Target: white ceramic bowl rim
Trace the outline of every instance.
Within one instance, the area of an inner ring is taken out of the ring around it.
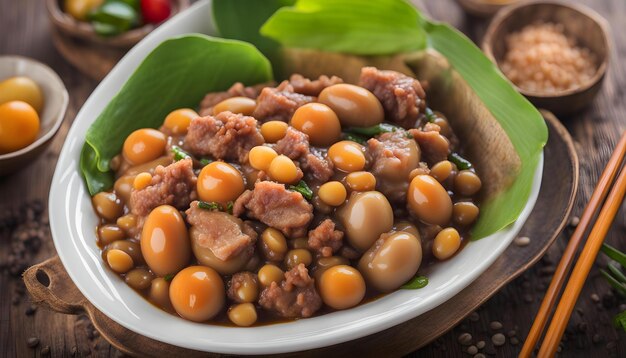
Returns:
[[[348,310],[282,324],[247,328],[227,327],[194,323],[171,315],[153,306],[129,287],[105,266],[96,243],[95,229],[97,220],[79,170],[79,157],[87,129],[124,83],[145,56],[165,38],[191,32],[214,33],[210,17],[210,0],[198,2],[157,29],[131,50],[96,89],[84,105],[69,132],[58,162],[51,187],[49,204],[50,224],[56,249],[68,273],[83,295],[98,309],[119,324],[137,333],[156,340],[186,348],[210,352],[233,354],[269,354],[307,350],[340,343],[378,332],[408,320],[432,309],[451,298],[472,282],[494,262],[513,240],[530,214],[539,193],[543,164],[543,155],[538,163],[529,200],[517,221],[505,229],[486,238],[470,243],[454,258],[429,273],[429,285],[419,290],[400,290],[373,301]]]

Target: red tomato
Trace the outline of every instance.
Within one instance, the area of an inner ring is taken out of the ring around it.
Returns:
[[[144,21],[148,23],[158,23],[163,21],[169,17],[171,12],[171,6],[169,0],[141,0],[141,9]]]

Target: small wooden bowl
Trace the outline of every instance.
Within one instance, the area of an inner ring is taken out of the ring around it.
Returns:
[[[0,81],[16,76],[24,76],[30,78],[38,84],[43,94],[44,100],[43,108],[39,114],[40,120],[40,130],[36,140],[28,146],[17,151],[0,155],[0,176],[8,175],[30,164],[46,149],[61,126],[69,103],[69,95],[62,81],[56,73],[46,65],[28,58],[17,56],[1,56],[0,61]]]
[[[93,27],[89,22],[79,21],[75,19],[63,11],[62,4],[63,0],[47,0],[46,3],[49,16],[54,27],[62,34],[74,38],[81,39],[96,45],[102,45],[127,49],[133,46],[137,43],[153,30],[155,29],[157,25],[151,24],[144,25],[138,28],[132,29],[119,35],[111,37],[102,37],[95,32]],[[171,17],[175,15],[189,6],[189,0],[171,0]]]
[[[549,22],[562,24],[566,35],[575,39],[578,45],[587,48],[596,57],[596,71],[593,77],[586,83],[578,87],[553,93],[546,93],[522,89],[516,86],[516,89],[538,107],[547,109],[558,115],[564,115],[573,114],[589,104],[600,89],[607,70],[610,53],[610,48],[608,26],[606,20],[589,8],[559,1],[520,3],[503,9],[498,13],[489,26],[483,40],[482,47],[487,56],[500,67],[507,52],[506,38],[509,34],[519,31],[527,25],[539,22]]]
[[[484,0],[456,0],[466,12],[475,16],[487,18],[492,16],[503,7],[507,6],[520,1],[521,0],[500,0],[500,2],[492,2]]]

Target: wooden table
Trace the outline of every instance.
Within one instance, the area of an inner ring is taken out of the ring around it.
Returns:
[[[48,64],[61,76],[70,93],[70,104],[66,120],[50,149],[28,168],[5,178],[0,178],[0,211],[15,208],[37,198],[46,204],[50,182],[63,141],[75,115],[97,84],[79,73],[62,59],[52,46],[48,22],[43,3],[37,0],[0,0],[0,55],[13,54],[28,56]],[[466,356],[467,347],[458,343],[459,336],[464,333],[471,333],[473,344],[481,340],[486,342],[486,347],[480,352],[502,356],[514,356],[519,352],[523,338],[531,325],[552,270],[565,245],[570,229],[565,232],[541,262],[497,294],[473,315],[432,344],[416,352],[415,356],[437,357]],[[580,190],[574,214],[580,214],[621,132],[626,129],[626,63],[622,58],[626,53],[626,3],[622,0],[578,0],[598,11],[611,25],[615,44],[607,79],[601,92],[591,108],[571,118],[563,119],[576,142],[581,164]],[[12,303],[15,290],[19,291],[20,281],[0,272],[0,357],[13,357],[40,356],[44,347],[49,347],[52,356],[115,356],[120,354],[100,337],[94,336],[89,322],[83,317],[64,316],[40,309],[27,316],[30,305],[27,299]],[[611,319],[618,310],[616,300],[610,293],[606,283],[595,267],[585,287],[569,326],[562,352],[563,356],[626,356],[626,335],[612,327]],[[467,16],[453,0],[426,1],[426,6],[434,18],[448,22],[461,29],[473,39],[480,41],[488,22]],[[606,240],[625,251],[626,211],[622,209]],[[38,262],[55,255],[53,242],[45,241],[33,261]],[[6,261],[11,245],[6,233],[0,230],[0,263]],[[491,336],[498,332],[511,335],[504,346],[495,349],[491,343]],[[29,348],[26,341],[31,337],[39,337],[40,344],[34,348]],[[493,320],[503,323],[503,329],[492,330],[489,325]],[[598,266],[605,266],[606,259],[600,257]]]

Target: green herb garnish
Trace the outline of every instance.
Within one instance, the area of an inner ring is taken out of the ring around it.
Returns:
[[[171,150],[174,155],[174,159],[175,161],[179,161],[190,157],[191,156],[179,147],[174,145],[171,148]]]
[[[198,203],[198,207],[202,209],[214,211],[220,211],[222,210],[222,206],[219,203],[215,202],[211,202],[199,201]]]
[[[425,115],[428,122],[433,123],[437,117],[434,113],[430,108],[426,107],[425,111]]]
[[[363,145],[366,144],[367,140],[368,139],[360,135],[349,133],[344,133],[343,136],[345,140],[353,141]]]
[[[171,281],[174,277],[176,275],[172,274],[168,274],[164,276],[163,279],[167,282]]]
[[[623,311],[615,316],[613,321],[614,325],[618,328],[622,328],[625,332],[626,330],[626,311]]]
[[[313,196],[313,192],[312,191],[304,180],[300,180],[298,184],[294,186],[295,185],[289,185],[289,190],[295,191],[301,193],[303,197],[307,199],[307,200],[311,200]]]
[[[424,276],[416,276],[400,287],[400,288],[405,289],[420,289],[428,285],[428,278]]]
[[[373,137],[380,134],[390,132],[394,132],[402,129],[402,128],[386,123],[381,123],[376,125],[368,127],[350,127],[344,130],[349,133],[360,135],[367,137]]]
[[[205,158],[201,158],[199,162],[203,165],[201,166],[205,166],[211,163],[212,162],[213,162],[212,160]]]
[[[455,164],[459,170],[465,170],[469,169],[473,167],[472,163],[467,160],[461,156],[457,153],[452,153],[448,156],[448,160]]]
[[[232,215],[233,213],[233,209],[234,205],[233,201],[229,201],[227,204],[227,212]]]

